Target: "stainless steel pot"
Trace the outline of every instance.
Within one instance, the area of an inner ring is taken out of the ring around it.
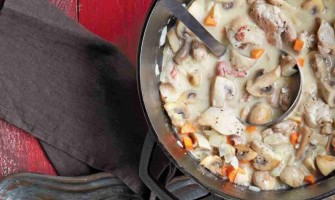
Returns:
[[[288,190],[255,192],[241,186],[239,186],[216,177],[210,173],[199,169],[198,164],[188,153],[177,144],[177,140],[173,134],[171,126],[168,117],[162,108],[162,104],[159,93],[159,76],[154,72],[157,64],[161,68],[162,49],[158,46],[162,30],[167,24],[171,16],[169,12],[159,4],[159,0],[154,0],[148,14],[146,22],[144,26],[139,48],[138,57],[138,83],[139,91],[144,111],[151,131],[157,142],[165,152],[170,159],[183,173],[196,181],[207,189],[213,194],[223,198],[232,199],[260,199],[264,200],[277,199],[291,200],[296,199],[322,199],[335,193],[335,177],[333,176],[326,178],[311,186],[297,188]],[[144,149],[144,158],[150,160],[150,157]],[[146,166],[141,166],[140,174],[147,173],[144,171]],[[169,194],[162,197],[162,199],[174,197]],[[160,187],[152,186],[151,189],[156,190],[162,189]],[[189,2],[187,0],[183,0],[184,4]],[[154,181],[147,180],[148,184]]]

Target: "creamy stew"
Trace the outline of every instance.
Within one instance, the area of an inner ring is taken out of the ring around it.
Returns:
[[[177,132],[183,146],[206,169],[228,181],[257,190],[274,190],[314,183],[319,178],[331,174],[335,169],[334,149],[335,145],[334,129],[335,85],[335,36],[334,32],[335,20],[335,0],[195,0],[188,8],[191,13],[214,37],[228,47],[229,51],[221,58],[215,57],[196,36],[179,21],[167,32],[162,69],[160,75],[160,92],[164,108]],[[291,105],[297,90],[297,66],[302,71],[303,87],[302,96],[296,108],[285,120],[268,127],[262,125],[283,114]]]

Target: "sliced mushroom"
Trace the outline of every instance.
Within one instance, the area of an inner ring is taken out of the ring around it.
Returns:
[[[270,174],[274,177],[279,177],[282,172],[285,168],[286,166],[286,162],[284,158],[279,164],[279,165],[274,168],[271,172]]]
[[[212,150],[212,148],[209,143],[209,142],[202,134],[198,133],[194,133],[190,134],[190,135],[193,140],[194,141],[196,142],[198,147],[205,150]]]
[[[221,166],[223,165],[223,161],[222,160],[219,156],[215,155],[214,156],[210,155],[209,155],[200,162],[200,165],[203,166],[212,172],[216,174],[222,173],[221,172]]]
[[[304,120],[308,126],[313,128],[318,126],[322,126],[325,123],[332,123],[333,121],[332,119],[329,105],[325,104],[322,100],[315,98],[310,97],[310,98],[307,99],[304,105],[304,115],[303,113]]]
[[[212,106],[219,107],[223,107],[225,103],[226,100],[233,100],[236,98],[237,94],[237,89],[235,83],[230,80],[226,78],[220,76],[216,76],[211,89],[211,102]]]
[[[281,181],[292,187],[298,187],[302,185],[304,180],[304,175],[302,170],[295,166],[287,166],[283,171],[280,176]]]
[[[203,126],[210,126],[215,130],[221,134],[226,135],[240,135],[244,133],[245,127],[236,117],[234,111],[230,108],[228,107],[224,108],[210,107],[210,108],[205,111],[205,112],[201,114],[200,118],[198,120],[199,124]]]
[[[286,120],[275,124],[272,126],[272,130],[276,133],[281,133],[287,136],[288,135],[297,130],[298,126],[298,123],[294,121],[290,120]]]
[[[230,60],[233,67],[239,70],[248,70],[254,66],[256,64],[257,60],[258,59],[253,59],[248,57],[241,54],[237,51],[236,50],[232,50]]]
[[[333,131],[332,126],[332,124],[330,123],[325,123],[321,128],[321,132],[320,133],[324,135],[331,135]]]
[[[229,9],[233,8],[234,4],[234,2],[232,1],[230,2],[223,2],[222,5],[225,10],[229,10]]]
[[[307,169],[313,173],[317,172],[316,171],[316,167],[313,159],[311,158],[313,157],[307,157],[303,162]]]
[[[188,59],[190,55],[191,45],[192,40],[190,36],[187,34],[185,34],[184,44],[183,45],[178,51],[175,55],[173,59],[174,59],[174,60],[177,64],[181,64],[186,60]]]
[[[253,161],[253,165],[255,169],[262,171],[268,171],[274,169],[280,162],[276,157],[274,153],[271,148],[260,141],[259,140],[255,140],[251,142],[251,148],[258,154],[256,158]]]
[[[192,43],[191,49],[192,55],[193,56],[195,60],[200,61],[201,61],[205,60],[208,56],[208,52],[206,46],[202,43],[196,40],[195,39]]]
[[[255,171],[253,175],[253,183],[258,187],[263,190],[274,190],[276,185],[276,178],[272,176],[271,175],[268,171]]]
[[[281,75],[288,77],[299,71],[295,68],[296,64],[296,60],[290,55],[282,55],[281,58],[280,62],[281,70]]]
[[[244,107],[241,111],[240,115],[240,119],[243,121],[246,121],[248,116],[250,112],[250,108],[251,107],[248,106]]]
[[[250,161],[257,157],[257,153],[250,148],[245,145],[235,145],[234,147],[236,150],[236,158],[237,156],[238,160],[245,161]]]
[[[164,107],[171,120],[172,124],[176,126],[183,126],[188,118],[190,117],[190,113],[189,109],[187,105],[182,103],[177,103],[169,102],[165,104],[164,103]]]
[[[263,97],[271,95],[274,91],[274,86],[273,84],[280,78],[281,70],[280,66],[277,67],[271,71],[265,73],[264,69],[257,70],[252,78],[247,81],[246,90],[252,95],[258,97]]]
[[[308,146],[311,136],[313,132],[309,127],[305,126],[304,125],[301,129],[300,133],[302,138],[298,149],[296,152],[296,159],[300,159],[303,155],[305,153],[306,149]]]
[[[317,23],[320,24],[319,28],[317,32],[318,44],[318,49],[321,54],[328,54],[335,51],[335,34],[334,30],[328,22],[324,19],[317,17],[319,18],[316,18]]]
[[[331,172],[335,170],[335,158],[334,156],[326,155],[318,155],[316,158],[316,163],[321,173],[325,176],[329,175]]]
[[[187,103],[194,103],[196,101],[197,97],[198,96],[196,91],[192,90],[188,90],[188,91],[183,92],[178,99],[179,102],[185,103],[189,104]]]
[[[176,29],[174,28],[175,27],[171,28],[169,32],[167,34],[167,38],[173,53],[174,53],[174,54],[178,52],[181,47],[181,41],[178,37],[176,33]]]
[[[286,87],[283,87],[280,95],[279,96],[279,106],[281,109],[281,110],[285,111],[289,109],[291,105],[293,100],[291,93],[292,95],[292,93],[290,89]],[[284,91],[286,92],[283,92]]]
[[[248,118],[248,122],[252,124],[260,125],[265,124],[271,121],[273,112],[272,113],[272,109],[268,104],[264,103],[257,103],[251,110],[249,115]]]
[[[305,0],[302,4],[302,6],[301,7],[306,10],[309,10],[311,14],[315,14],[322,13],[324,12],[325,8],[323,1],[324,0]]]

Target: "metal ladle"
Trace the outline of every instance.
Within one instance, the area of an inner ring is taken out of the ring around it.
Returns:
[[[159,0],[160,3],[166,8],[190,30],[204,43],[215,56],[219,58],[223,56],[227,52],[227,48],[213,37],[187,10],[178,0]],[[298,82],[298,89],[295,93],[294,101],[293,101],[288,110],[278,117],[269,122],[265,124],[260,124],[263,126],[269,126],[283,120],[294,110],[298,103],[300,99],[302,91],[302,80],[301,71],[300,67],[296,65],[295,68],[299,71],[291,76],[294,80]],[[245,124],[250,125],[255,125],[241,121]]]

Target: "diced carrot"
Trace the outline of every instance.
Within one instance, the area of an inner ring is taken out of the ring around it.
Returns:
[[[256,131],[257,127],[255,126],[247,126],[246,128],[246,132],[250,134],[254,133]]]
[[[315,181],[315,176],[311,174],[307,176],[304,178],[304,181],[310,184],[311,184],[315,183],[316,179]]]
[[[304,67],[305,60],[302,58],[298,58],[297,61],[298,66],[300,67]]]
[[[215,26],[217,25],[217,21],[214,16],[214,6],[213,6],[210,12],[206,18],[205,19],[204,24],[208,26]]]
[[[304,45],[304,41],[300,40],[302,39],[297,38],[294,43],[294,45],[293,49],[299,52],[301,51]]]
[[[183,126],[182,127],[180,131],[181,134],[188,133],[193,133],[197,131],[197,127],[190,123],[187,123]]]
[[[184,146],[186,150],[193,150],[193,143],[192,139],[188,136],[184,136],[182,139],[182,140],[184,144]]]
[[[255,59],[259,59],[263,54],[265,51],[264,49],[253,49],[251,52],[251,58]]]
[[[237,170],[235,170],[235,168],[231,166],[228,170],[227,172],[227,176],[230,182],[234,182],[235,179],[237,175]]]
[[[244,160],[239,160],[239,164],[246,164],[250,163],[250,161]]]
[[[299,134],[295,132],[293,132],[290,136],[290,141],[293,146],[295,146],[297,144],[299,136]]]
[[[227,144],[234,145],[234,141],[232,140],[231,136],[226,136],[226,138]]]

